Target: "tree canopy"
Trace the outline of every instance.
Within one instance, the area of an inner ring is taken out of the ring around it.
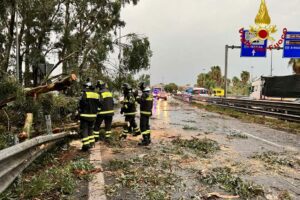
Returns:
[[[197,86],[199,87],[203,87],[208,89],[211,90],[215,88],[224,88],[225,82],[225,78],[222,74],[221,72],[221,68],[218,66],[213,66],[208,73],[200,73],[197,78]],[[247,71],[243,71],[240,76],[240,78],[234,76],[232,80],[228,79],[227,81],[229,88],[229,93],[236,95],[248,95],[249,93],[249,87],[250,73]]]
[[[178,90],[178,86],[174,83],[170,83],[164,86],[164,90],[167,92],[172,93],[176,92]]]
[[[224,88],[224,80],[225,80],[223,76],[222,77],[221,68],[218,66],[213,66],[208,73],[203,73],[199,74],[197,80],[197,84],[199,87],[203,87],[208,89],[212,89],[218,87]]]
[[[290,58],[289,65],[290,66],[292,66],[294,74],[300,74],[300,59],[296,59],[292,58],[291,60]]]
[[[58,61],[53,63],[52,71],[59,66],[62,66],[63,74],[75,71],[82,79],[90,75],[96,79],[107,77],[112,80],[123,77],[129,74],[133,74],[137,73],[141,70],[147,70],[150,65],[150,58],[152,55],[148,38],[137,34],[119,35],[118,29],[125,26],[125,22],[120,18],[120,14],[122,7],[128,4],[137,4],[139,0],[117,0],[115,1],[105,0],[9,0],[0,0],[0,68],[2,72],[12,71],[14,74],[16,70],[16,27],[18,26],[20,57],[20,65],[25,66],[25,71],[20,74],[20,78],[24,79],[25,85],[36,85],[46,80],[39,80],[39,76],[43,73],[43,77],[49,77],[49,73],[41,71],[41,66],[48,66],[51,59]],[[109,56],[118,52],[122,53],[119,57],[121,61],[117,63]],[[18,15],[18,25],[16,21],[16,15]]]

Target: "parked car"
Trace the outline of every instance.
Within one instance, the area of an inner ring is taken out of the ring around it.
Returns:
[[[215,88],[214,87],[212,96],[217,97],[224,97],[225,91],[224,93],[224,89],[219,88]]]
[[[167,93],[164,91],[160,92],[160,93],[158,97],[158,99],[162,99],[166,101],[168,97],[167,98]]]
[[[197,96],[208,97],[209,95],[209,91],[205,88],[193,88],[192,94],[193,96]]]

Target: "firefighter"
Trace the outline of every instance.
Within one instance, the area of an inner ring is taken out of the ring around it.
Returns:
[[[111,138],[111,129],[114,112],[114,103],[112,93],[108,90],[107,85],[107,84],[100,80],[98,80],[97,83],[96,87],[99,88],[100,103],[99,105],[98,112],[94,128],[94,136],[96,141],[103,138],[105,139],[103,140],[109,143]],[[103,121],[104,121],[105,125],[105,133],[104,137],[100,136],[100,127]]]
[[[124,95],[124,99],[122,103],[121,112],[119,113],[124,114],[125,118],[125,122],[127,122],[127,125],[122,128],[124,128],[122,133],[121,135],[121,139],[125,139],[127,138],[127,134],[133,130],[134,137],[135,136],[140,135],[140,129],[139,129],[135,120],[136,112],[136,101],[134,96],[132,90],[131,86],[127,83],[124,83],[122,86],[123,93]]]
[[[81,98],[79,102],[79,109],[80,123],[80,127],[82,139],[82,150],[85,151],[89,150],[94,144],[95,143],[95,139],[93,135],[93,128],[96,117],[99,104],[99,97],[98,93],[94,92],[95,88],[93,87],[91,82],[89,78],[86,83],[84,85],[84,89],[83,89]]]
[[[151,132],[149,122],[149,120],[152,115],[153,100],[153,96],[151,94],[151,90],[150,88],[146,86],[144,82],[141,82],[139,85],[140,90],[142,91],[142,95],[141,96],[137,98],[137,100],[140,105],[140,125],[141,133],[143,137],[142,141],[139,144],[139,145],[144,146],[148,146],[151,142]]]

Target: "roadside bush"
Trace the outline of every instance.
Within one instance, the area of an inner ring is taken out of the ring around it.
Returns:
[[[14,139],[12,134],[5,129],[5,127],[0,125],[0,150],[1,150],[10,146],[14,144]]]
[[[4,75],[0,75],[0,101],[2,100],[13,96],[19,92],[21,92],[21,88],[19,84],[17,83],[15,78],[13,77],[8,76]]]

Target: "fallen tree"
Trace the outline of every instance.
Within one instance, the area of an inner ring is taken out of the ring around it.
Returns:
[[[75,74],[71,74],[70,76],[62,78],[62,79],[53,83],[48,84],[39,86],[34,88],[26,89],[25,90],[25,96],[31,96],[35,98],[36,97],[40,94],[41,94],[53,91],[60,91],[65,89],[70,86],[73,82],[77,80],[77,78]],[[12,97],[7,98],[0,101],[0,108],[4,107],[9,103],[15,100],[16,100],[16,96],[12,96]]]

